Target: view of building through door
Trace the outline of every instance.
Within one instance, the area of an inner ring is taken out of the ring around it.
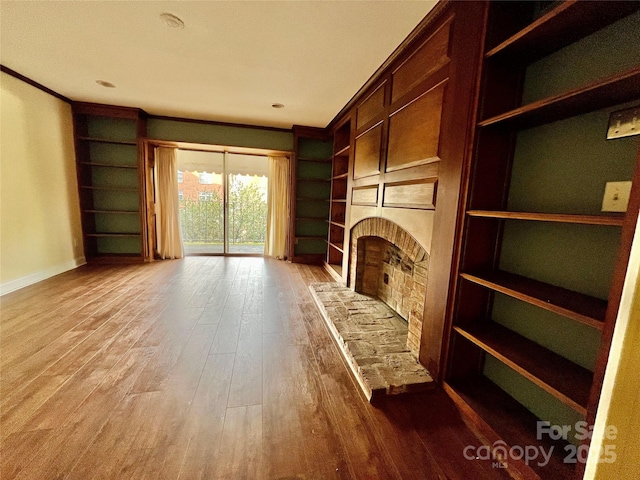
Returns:
[[[178,162],[178,185],[180,205],[180,222],[186,254],[263,254],[266,230],[268,174],[268,160],[266,156],[237,154],[179,149],[177,154]]]

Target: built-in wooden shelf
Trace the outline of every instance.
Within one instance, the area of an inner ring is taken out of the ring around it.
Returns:
[[[569,444],[565,440],[553,441],[546,435],[541,439],[537,439],[537,423],[539,419],[509,395],[484,376],[477,375],[452,379],[444,383],[443,388],[456,404],[472,420],[490,445],[502,440],[509,446],[543,445],[545,452],[553,451],[549,463],[535,472],[536,462],[525,463],[511,458],[507,459],[507,468],[515,467],[519,475],[514,478],[538,478],[537,473],[543,478],[573,478],[574,473],[573,465],[563,461],[567,454],[565,447]]]
[[[528,26],[490,50],[485,54],[486,58],[512,59],[520,62],[529,63],[533,62],[563,48],[580,39],[640,9],[640,3],[636,1],[622,2],[616,2],[615,6],[608,2],[572,0],[568,0],[535,21]],[[580,22],[575,22],[576,17],[580,18]]]
[[[477,322],[471,325],[463,327],[455,326],[454,330],[488,353],[495,357],[582,415],[586,415],[586,411],[593,374],[588,370],[520,335],[494,322]]]
[[[348,177],[348,173],[349,172],[334,176],[333,175],[332,179],[336,180],[343,179],[349,178]]]
[[[335,198],[330,200],[332,201],[330,202],[337,203],[346,203],[346,199],[342,198]]]
[[[331,264],[327,264],[332,270],[336,272],[339,277],[342,277],[342,265]]]
[[[334,157],[337,157],[345,154],[349,151],[350,147],[350,145],[347,145],[342,148],[334,153]]]
[[[312,221],[323,222],[323,223],[328,221],[328,219],[324,217],[296,217],[297,220],[302,221]]]
[[[127,145],[136,146],[137,142],[134,140],[129,141],[125,140],[114,140],[103,138],[92,137],[82,136],[78,136],[77,139],[84,141],[110,144]]]
[[[555,214],[530,212],[494,211],[488,210],[468,210],[467,215],[473,217],[478,217],[502,219],[510,219],[551,222],[611,226],[622,226],[624,222],[624,215],[585,215],[563,214]]]
[[[111,164],[106,163],[90,162],[78,162],[82,165],[85,165],[95,167],[113,168],[132,169],[137,170],[137,165],[133,165]]]
[[[84,242],[84,251],[87,261],[143,261],[151,258],[153,254],[147,242],[144,221],[146,204],[142,190],[144,186],[141,182],[139,139],[146,136],[146,115],[142,110],[103,105],[73,102],[74,137],[76,145],[76,160]],[[127,198],[126,204],[120,202],[122,198]],[[122,220],[122,224],[112,223],[116,220]],[[108,225],[103,226],[101,221],[108,221]]]
[[[334,225],[341,228],[345,228],[345,223],[343,222],[330,221],[331,225]]]
[[[337,244],[329,242],[329,246],[334,249],[339,251],[340,253],[344,253],[343,250],[342,246],[338,246]]]
[[[475,134],[470,165],[463,177],[466,189],[465,219],[455,244],[458,253],[453,264],[453,308],[448,309],[449,331],[443,387],[467,418],[467,422],[477,427],[486,446],[505,441],[505,447],[526,445],[555,450],[549,465],[509,458],[506,467],[513,478],[540,479],[583,478],[584,464],[567,464],[567,441],[552,442],[545,434],[539,439],[537,424],[541,420],[567,425],[579,418],[594,422],[622,287],[637,209],[622,214],[591,211],[586,198],[575,199],[581,204],[572,212],[508,211],[507,201],[529,203],[536,181],[553,176],[580,183],[571,173],[576,159],[574,145],[585,137],[605,148],[606,113],[590,124],[588,114],[640,100],[640,65],[632,61],[619,68],[598,73],[597,66],[608,60],[601,50],[589,48],[592,43],[602,44],[605,26],[617,45],[610,61],[622,61],[635,47],[627,26],[637,20],[640,2],[613,2],[566,0],[552,2],[491,2],[487,4],[481,77],[478,81]],[[587,274],[593,262],[588,251],[562,244],[560,256],[574,255],[543,264],[545,276],[533,273],[533,264],[542,261],[531,252],[552,247],[559,231],[540,231],[555,224],[580,235],[583,242],[596,250],[603,240],[611,244],[611,252],[597,267],[612,273],[594,296],[570,290],[572,280]],[[595,336],[586,353],[595,359],[592,371],[568,359],[573,334],[559,324],[547,325],[543,313],[551,312],[573,321],[580,332],[588,327]],[[520,382],[525,382],[560,407],[551,412],[525,397]],[[597,158],[586,155],[581,164],[588,182],[606,182],[606,174],[597,168]],[[499,293],[537,308],[522,316],[518,305],[497,305]],[[554,162],[542,162],[533,173],[530,159],[554,146]],[[638,153],[628,150],[618,158],[620,165],[631,165]],[[498,270],[506,256],[523,267],[513,267],[514,273]],[[536,192],[553,204],[558,192]],[[569,68],[574,70],[576,83],[563,83]],[[500,320],[500,314],[509,315],[509,329],[491,319]],[[553,335],[553,352],[543,339]],[[638,193],[635,173],[631,198]],[[526,226],[524,221],[536,231],[511,227]],[[564,55],[572,57],[570,62],[558,61]],[[549,85],[556,85],[551,93],[543,93]],[[527,93],[542,93],[529,101]],[[530,244],[531,250],[518,249],[522,244]],[[581,447],[588,447],[589,439],[583,439]],[[550,139],[546,129],[555,131]],[[522,132],[540,126],[536,131]]]
[[[460,273],[461,277],[467,280],[520,300],[601,330],[603,327],[603,323],[608,302],[593,297],[508,272],[497,270],[474,273]]]
[[[478,123],[479,127],[499,126],[520,129],[529,128],[575,116],[633,100],[638,98],[640,90],[640,66],[619,74],[614,75],[588,85],[554,96],[537,101],[484,120]]]

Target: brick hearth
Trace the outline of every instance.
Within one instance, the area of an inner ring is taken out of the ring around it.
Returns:
[[[434,387],[433,380],[424,367],[417,362],[416,356],[407,346],[407,323],[382,301],[353,291],[337,283],[315,283],[309,287],[329,328],[337,342],[366,396],[370,400],[380,395],[427,390]]]

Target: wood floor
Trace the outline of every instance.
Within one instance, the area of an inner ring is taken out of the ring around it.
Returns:
[[[85,266],[1,298],[1,479],[49,479],[417,479],[446,478],[467,480],[505,478],[504,472],[491,466],[490,461],[464,459],[463,450],[466,445],[479,445],[442,391],[385,399],[373,407],[364,399],[327,331],[306,287],[311,281],[331,281],[322,269],[257,258],[190,257],[180,260],[133,266]]]

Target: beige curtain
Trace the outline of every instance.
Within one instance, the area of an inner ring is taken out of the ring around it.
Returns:
[[[177,176],[177,148],[169,147],[155,147],[156,184],[156,219],[158,254],[163,259],[183,258],[184,250],[180,228],[179,215],[178,181]]]
[[[287,234],[289,222],[290,210],[290,180],[289,159],[286,157],[273,157],[271,156],[267,158],[269,162],[268,191],[267,202],[268,206],[267,217],[267,227],[265,243],[265,255],[280,259],[285,259],[286,253]]]

